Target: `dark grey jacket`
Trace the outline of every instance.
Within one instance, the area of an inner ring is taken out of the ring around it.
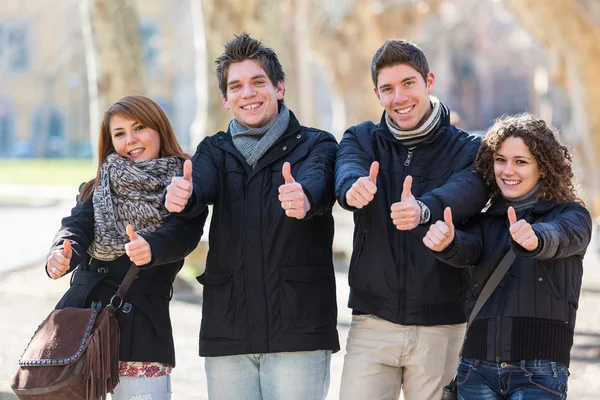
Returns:
[[[584,255],[591,238],[592,224],[589,212],[581,204],[573,202],[561,204],[542,201],[518,214],[519,219],[523,218],[530,223],[539,239],[538,249],[528,252],[511,239],[505,201],[498,201],[490,207],[484,215],[474,219],[464,231],[457,231],[452,245],[443,252],[435,254],[442,260],[456,267],[472,266],[472,281],[469,299],[469,310],[473,307],[481,290],[510,247],[514,250],[517,256],[509,271],[478,314],[467,334],[463,356],[486,361],[545,360],[558,361],[569,364],[583,271],[582,264]]]
[[[465,310],[467,280],[462,271],[448,267],[429,253],[422,240],[429,226],[422,225],[410,231],[400,231],[393,225],[390,215],[390,208],[393,203],[400,201],[405,177],[410,174],[413,178],[412,193],[431,209],[431,223],[443,218],[444,207],[452,207],[454,220],[459,222],[480,212],[486,201],[486,192],[482,179],[470,171],[481,140],[451,126],[448,119],[444,120],[435,135],[429,140],[418,145],[412,154],[391,135],[383,116],[380,124],[366,122],[348,129],[340,143],[336,164],[336,196],[341,206],[354,212],[354,244],[349,273],[350,294],[349,305],[355,312],[373,314],[392,322],[405,325],[434,325],[462,323],[466,321]],[[345,199],[346,192],[357,179],[368,175],[372,161],[379,161],[376,198],[360,211],[348,206]]]
[[[208,205],[213,205],[206,270],[198,279],[204,286],[202,320],[200,334],[200,355],[207,356],[321,350],[340,350],[336,328],[337,314],[332,248],[334,228],[331,209],[334,202],[333,185],[333,169],[337,142],[329,133],[301,126],[292,113],[289,127],[280,139],[269,149],[252,169],[234,145],[230,133],[221,132],[202,140],[193,158],[193,194],[182,216],[194,217]],[[282,167],[285,161],[290,162],[292,175],[302,186],[311,203],[310,211],[303,220],[287,217],[278,198],[278,189],[284,182]]]

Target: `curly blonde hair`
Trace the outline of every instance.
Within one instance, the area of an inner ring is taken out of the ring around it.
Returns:
[[[490,201],[493,202],[501,197],[501,192],[496,182],[494,171],[494,157],[504,141],[510,137],[517,137],[522,139],[539,165],[540,173],[540,189],[539,199],[549,200],[553,199],[559,203],[574,201],[582,202],[577,196],[573,180],[574,176],[572,169],[572,156],[568,149],[561,141],[557,130],[547,125],[545,121],[528,113],[514,115],[505,115],[495,120],[494,124],[490,127],[482,140],[481,146],[475,160],[475,170],[482,175],[489,193]]]

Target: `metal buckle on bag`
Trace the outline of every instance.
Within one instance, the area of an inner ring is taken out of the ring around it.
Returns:
[[[115,294],[111,298],[108,305],[106,306],[110,306],[111,305],[118,309],[120,309],[123,304],[124,300],[120,298]],[[117,305],[113,303],[114,299],[118,299],[119,300],[119,304]]]

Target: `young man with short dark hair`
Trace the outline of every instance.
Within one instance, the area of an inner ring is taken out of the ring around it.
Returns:
[[[415,44],[402,40],[388,40],[374,55],[371,67],[374,91],[384,110],[381,120],[377,125],[369,121],[347,129],[338,149],[336,164],[336,196],[342,207],[353,212],[355,221],[354,244],[349,273],[350,294],[349,307],[353,309],[353,319],[348,338],[341,385],[341,399],[395,399],[403,391],[405,400],[440,399],[443,386],[450,381],[456,370],[457,357],[466,330],[465,300],[467,283],[462,270],[445,265],[434,257],[422,242],[430,223],[442,219],[445,207],[452,207],[454,219],[459,222],[480,212],[486,201],[486,191],[482,179],[470,170],[481,141],[451,125],[448,108],[432,95],[436,77],[429,69],[425,54]]]
[[[339,350],[334,269],[332,259],[333,221],[331,210],[335,200],[333,192],[333,172],[337,143],[331,134],[301,125],[284,103],[284,73],[275,52],[247,34],[242,34],[226,44],[225,51],[217,60],[217,76],[224,106],[233,116],[227,132],[219,132],[201,142],[190,164],[184,167],[184,176],[173,180],[166,190],[166,208],[187,218],[197,215],[208,205],[213,205],[206,270],[198,279],[204,285],[203,314],[200,332],[200,355],[205,357],[209,398],[214,399],[274,399],[323,400],[328,392],[331,353]]]

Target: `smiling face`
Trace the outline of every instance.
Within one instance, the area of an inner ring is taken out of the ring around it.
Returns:
[[[276,87],[271,82],[264,69],[254,60],[246,60],[242,62],[232,63],[228,69],[226,96],[222,98],[225,108],[231,111],[235,119],[241,124],[247,128],[252,128],[263,127],[272,121],[278,115],[278,100],[283,100],[284,88],[284,82],[279,82]]]
[[[142,125],[136,121],[120,115],[114,115],[110,120],[110,132],[112,144],[117,154],[135,161],[140,161],[154,159],[158,158],[160,153],[160,138],[158,132]]]
[[[540,179],[540,170],[539,165],[522,138],[511,136],[504,140],[495,155],[494,162],[494,173],[497,184],[505,198],[514,199],[522,196],[530,192]]]
[[[377,86],[374,90],[381,104],[389,115],[401,129],[408,130],[415,128],[424,118],[428,117],[431,112],[431,105],[429,97],[433,90],[435,79],[433,73],[429,72],[425,81],[421,74],[412,67],[406,64],[398,64],[393,66],[384,68],[379,71],[377,82]]]

